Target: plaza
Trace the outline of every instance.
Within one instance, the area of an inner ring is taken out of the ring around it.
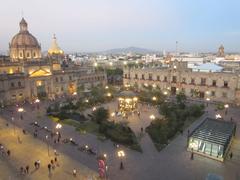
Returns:
[[[100,154],[104,153],[107,154],[108,175],[109,179],[124,179],[128,180],[137,179],[157,179],[174,179],[178,176],[178,179],[204,179],[210,173],[218,174],[226,179],[238,179],[239,177],[237,169],[239,165],[239,151],[240,145],[238,139],[240,134],[237,128],[236,137],[234,139],[230,151],[234,154],[232,159],[226,158],[225,163],[221,163],[205,157],[194,155],[194,160],[190,160],[190,152],[187,151],[187,130],[193,131],[207,117],[215,118],[216,113],[221,114],[227,122],[232,118],[238,124],[238,119],[239,113],[238,108],[230,107],[227,116],[224,110],[216,112],[214,104],[209,104],[204,115],[196,121],[181,134],[177,135],[171,143],[161,151],[157,151],[148,134],[144,133],[143,137],[141,137],[140,142],[143,152],[141,153],[131,150],[120,145],[119,148],[125,152],[125,156],[122,160],[124,164],[124,170],[119,170],[119,165],[120,161],[117,155],[118,148],[114,147],[111,141],[108,140],[103,142],[99,141],[95,135],[89,134],[80,134],[75,131],[74,127],[66,125],[62,125],[61,132],[63,138],[71,138],[80,145],[87,145],[95,150]],[[48,106],[49,102],[40,102],[40,109],[32,112],[31,104],[23,106],[25,112],[23,114],[23,120],[19,120],[19,114],[14,107],[9,107],[2,110],[1,115],[1,127],[9,131],[8,137],[4,136],[5,132],[1,130],[1,141],[7,148],[11,148],[13,156],[16,147],[24,145],[25,140],[29,147],[25,147],[22,153],[31,152],[34,154],[36,149],[30,149],[34,144],[42,141],[44,150],[42,150],[40,155],[43,161],[47,158],[47,146],[44,139],[46,131],[39,132],[38,139],[31,140],[31,137],[26,138],[21,134],[21,130],[18,130],[19,134],[23,137],[23,144],[17,142],[16,136],[13,136],[13,125],[10,118],[14,116],[16,120],[13,124],[18,128],[23,128],[30,134],[26,136],[32,136],[34,129],[29,124],[36,120],[40,126],[45,126],[51,129],[55,129],[56,123],[52,122],[44,113],[46,107]],[[74,162],[68,163],[78,163],[77,167],[79,167],[79,163],[86,167],[86,171],[82,172],[81,168],[77,171],[85,177],[90,174],[98,174],[98,168],[96,158],[78,150],[74,146],[62,144],[56,144],[50,140],[49,144],[51,153],[55,148],[60,155],[71,159],[74,158]],[[139,105],[141,116],[140,120],[137,115],[130,115],[128,121],[129,126],[137,133],[141,132],[141,127],[147,127],[151,121],[149,117],[152,113],[156,113],[156,117],[160,116],[157,111],[146,105]],[[25,161],[24,159],[29,159],[28,155],[22,155],[20,160],[17,156],[15,161],[10,163],[15,168],[15,172],[19,169],[19,165]],[[117,102],[111,102],[103,105],[111,110],[109,111],[115,111],[117,107]],[[52,174],[52,178],[63,177],[62,172],[58,170]],[[74,165],[64,165],[66,171],[71,172]],[[48,178],[47,170],[41,173],[41,177]],[[116,121],[126,121],[123,117],[114,117]],[[40,111],[41,117],[36,117],[36,111]],[[10,144],[8,138],[15,138]],[[29,178],[37,177],[37,173]],[[8,159],[4,159],[4,162],[8,162]],[[71,173],[65,176],[71,177]],[[9,123],[8,127],[4,124]],[[66,163],[64,161],[60,163]]]

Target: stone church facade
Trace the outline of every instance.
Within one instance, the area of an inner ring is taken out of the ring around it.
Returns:
[[[4,56],[0,57],[0,104],[4,105],[16,103],[25,100],[33,100],[40,97],[53,98],[57,96],[68,95],[74,94],[79,86],[95,86],[101,84],[106,84],[106,76],[105,72],[96,70],[92,67],[83,67],[72,64],[68,67],[62,67],[59,58],[64,58],[63,52],[57,44],[55,35],[50,48],[47,57],[43,58],[42,56],[41,47],[37,40],[28,30],[28,26],[26,21],[23,18],[20,23],[20,31],[13,37],[9,46],[9,56]]]

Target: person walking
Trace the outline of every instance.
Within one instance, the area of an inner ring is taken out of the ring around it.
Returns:
[[[54,161],[52,160],[50,161],[53,171],[55,168]]]
[[[29,174],[29,166],[28,165],[24,168],[26,169],[26,173]]]
[[[54,160],[56,164],[56,166],[59,166],[59,164],[56,156],[54,159]]]
[[[77,176],[77,172],[76,169],[73,169],[73,176],[76,177]]]
[[[49,162],[48,167],[49,175],[51,172],[51,164]]]
[[[7,154],[9,157],[11,153],[10,150],[7,150]]]
[[[232,151],[229,155],[230,159],[232,159],[233,155]]]
[[[40,166],[40,160],[37,160],[37,167],[39,170]]]
[[[35,169],[37,169],[37,161],[34,162]]]

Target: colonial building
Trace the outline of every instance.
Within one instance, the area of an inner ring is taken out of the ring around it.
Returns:
[[[57,96],[66,95],[70,95],[76,92],[78,87],[83,85],[86,86],[93,86],[106,83],[106,74],[102,71],[97,71],[92,67],[83,67],[72,64],[67,67],[62,67],[60,61],[64,53],[57,44],[56,37],[54,36],[52,44],[48,51],[48,56],[43,58],[41,51],[41,46],[35,37],[29,33],[27,23],[23,18],[20,23],[20,31],[12,39],[9,48],[10,56],[0,57],[0,104],[9,104],[24,100],[31,100],[42,97],[50,98],[54,98]]]
[[[144,86],[152,86],[153,88],[158,87],[162,90],[164,94],[170,94],[174,95],[182,91],[189,97],[196,98],[200,98],[206,100],[217,101],[229,103],[233,103],[240,104],[240,80],[239,73],[231,72],[208,72],[194,71],[187,67],[187,62],[176,61],[172,61],[169,65],[165,67],[143,68],[124,68],[124,84],[134,86],[140,88]]]

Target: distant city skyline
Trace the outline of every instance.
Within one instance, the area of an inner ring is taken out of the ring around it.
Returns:
[[[198,2],[189,0],[171,0],[167,1],[161,0],[120,0],[122,1],[92,0],[87,1],[79,0],[73,0],[69,1],[63,0],[48,0],[36,1],[27,0],[21,1],[15,0],[3,1],[0,10],[0,20],[1,24],[0,41],[0,52],[7,52],[9,43],[11,39],[19,30],[19,23],[23,15],[28,23],[29,30],[38,40],[42,47],[42,51],[46,51],[50,46],[53,34],[56,34],[59,46],[66,52],[91,52],[102,51],[115,48],[138,47],[159,51],[175,51],[175,42],[179,41],[179,51],[196,52],[216,52],[219,46],[223,44],[226,52],[240,52],[240,25],[238,21],[240,17],[239,11],[240,1],[236,0],[224,0],[220,1],[216,0],[203,0]]]

